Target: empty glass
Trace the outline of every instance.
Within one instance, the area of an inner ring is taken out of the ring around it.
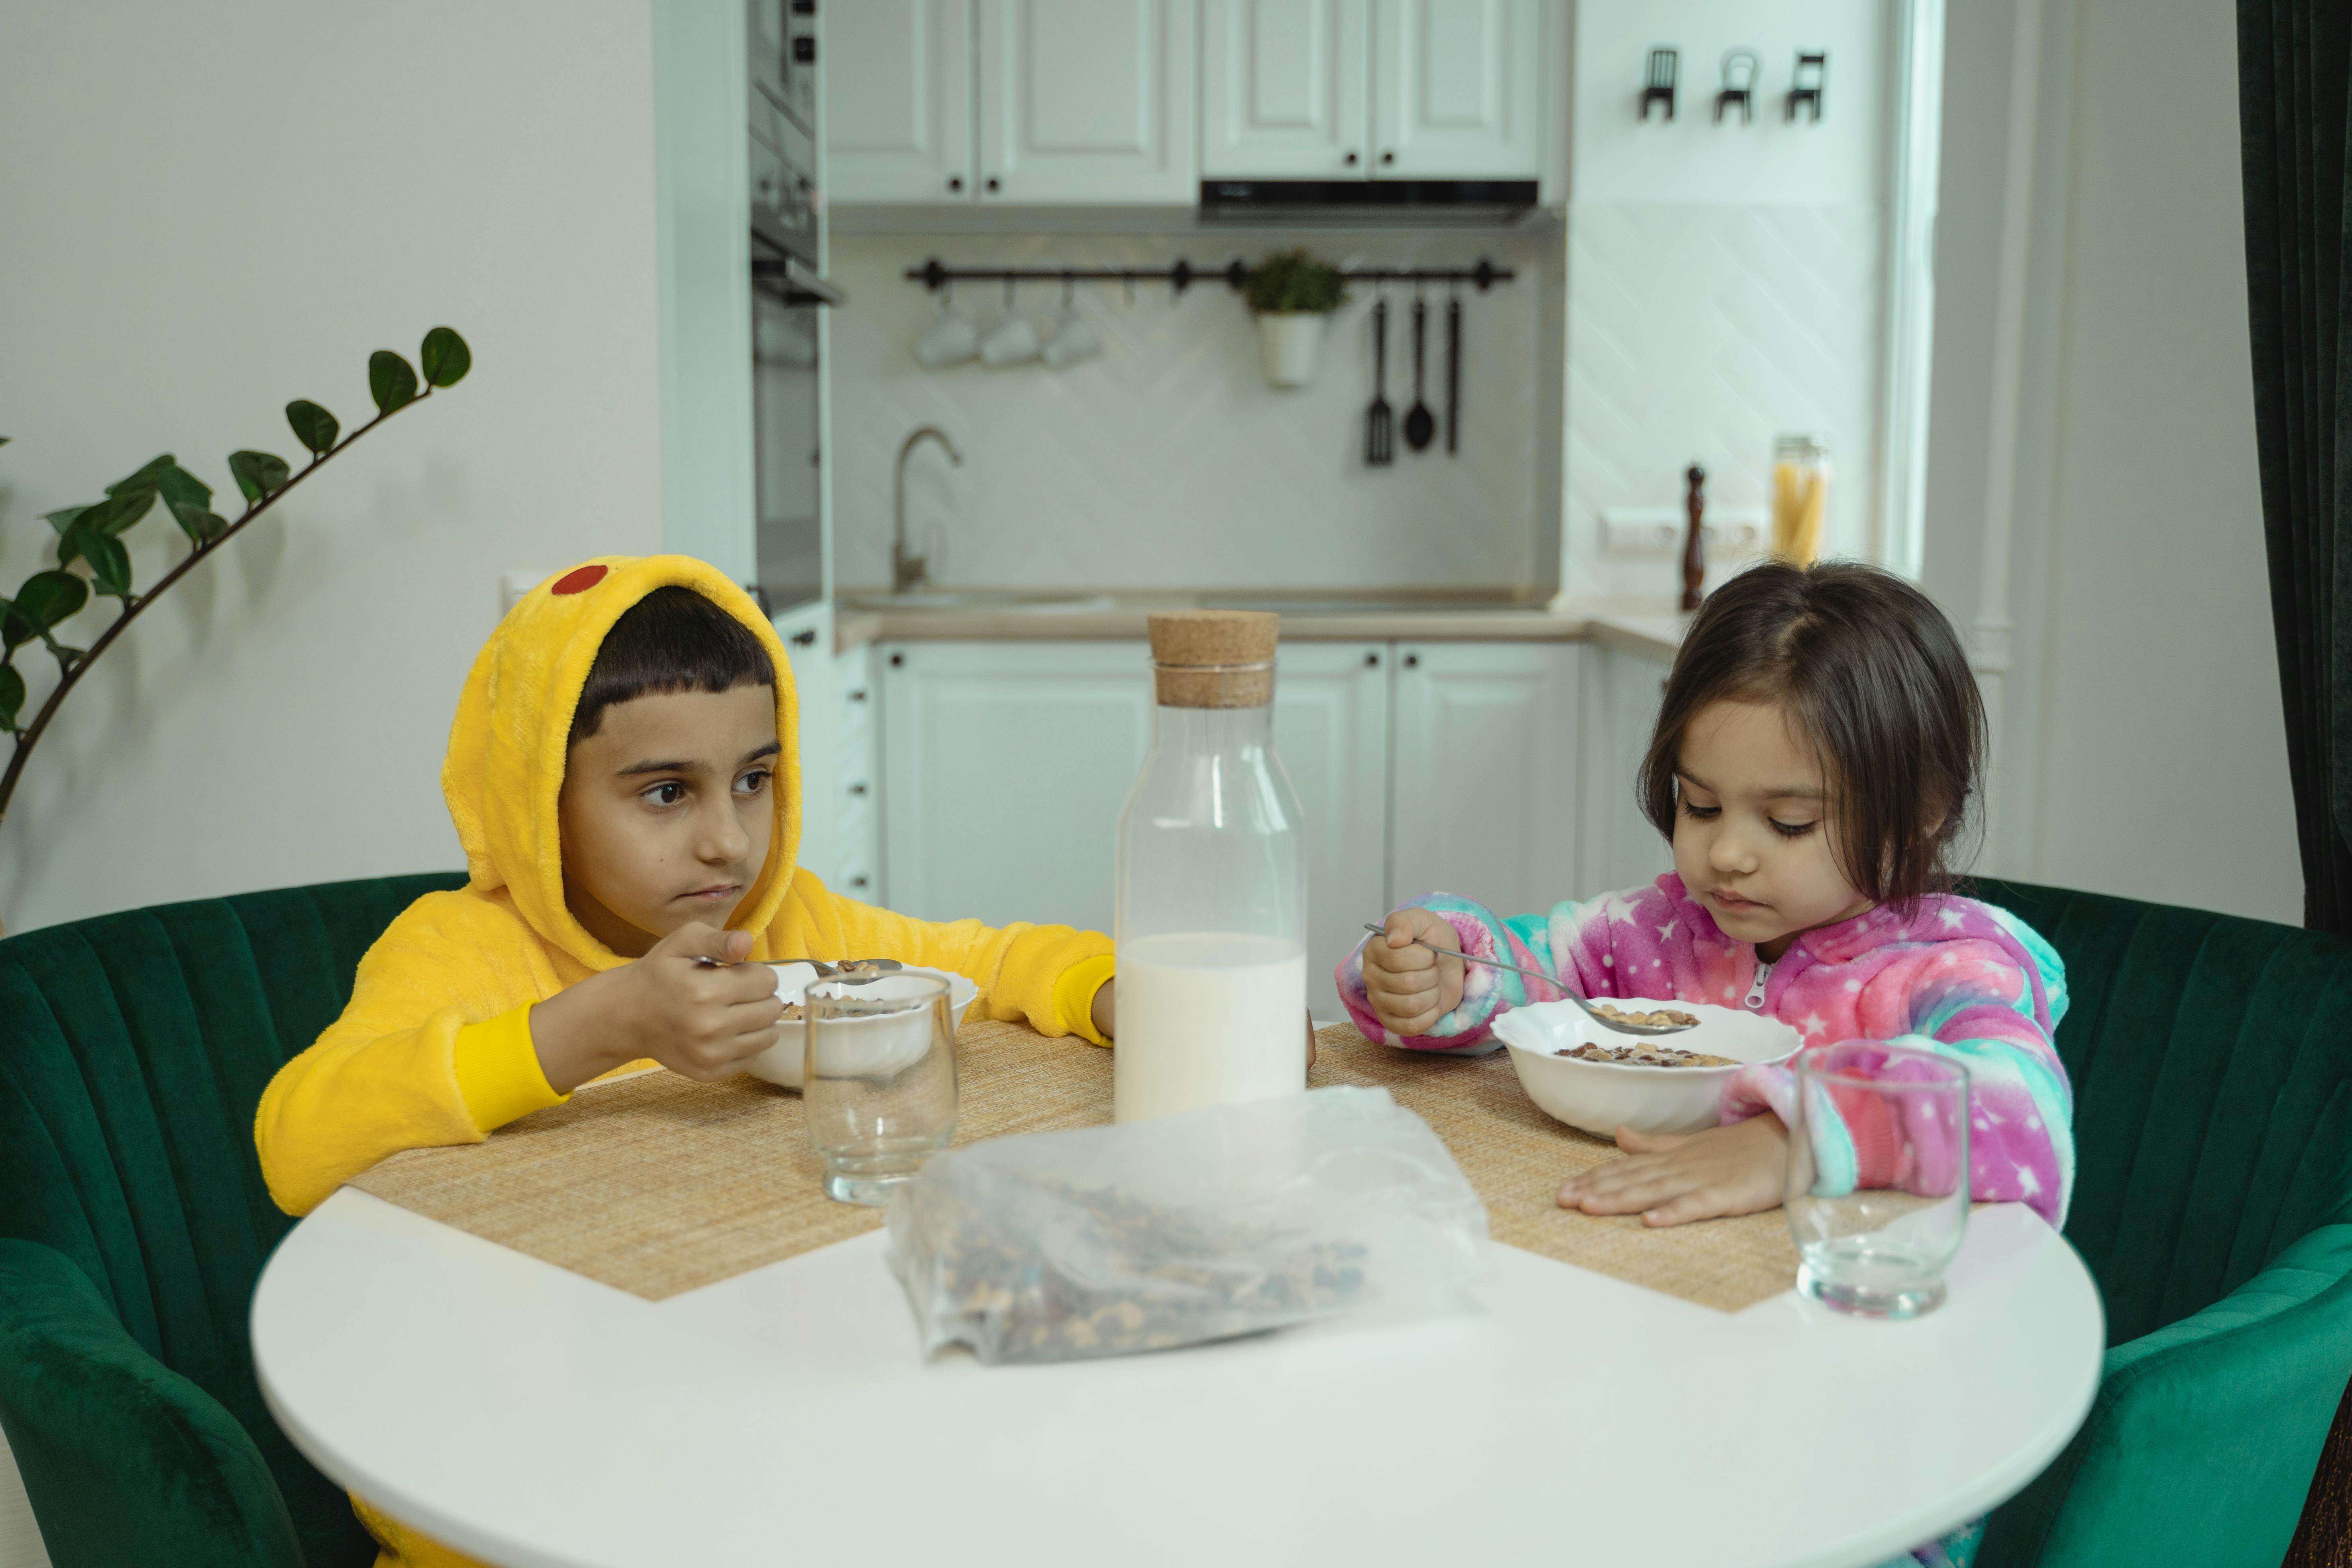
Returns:
[[[805,994],[806,1060],[802,1098],[810,1138],[824,1166],[824,1191],[837,1201],[879,1206],[933,1154],[950,1145],[956,1122],[957,1089],[948,982],[929,975],[896,973],[864,982],[830,981],[811,984]]]
[[[1970,1205],[1968,1072],[1958,1061],[1930,1052],[1864,1041],[1809,1048],[1795,1058],[1797,1120],[1791,1124],[1784,1198],[1788,1222],[1801,1257],[1797,1289],[1836,1310],[1866,1316],[1908,1318],[1930,1310],[1945,1298],[1945,1271],[1960,1247]]]

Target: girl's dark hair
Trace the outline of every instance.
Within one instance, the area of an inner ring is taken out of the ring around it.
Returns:
[[[776,674],[768,654],[752,632],[715,603],[690,588],[673,584],[654,590],[620,616],[608,631],[587,676],[574,712],[568,744],[595,735],[605,708],[646,695],[698,691],[719,694],[741,684],[774,686]]]
[[[1637,787],[1643,814],[1670,840],[1675,830],[1679,753],[1686,726],[1708,704],[1724,700],[1780,705],[1815,750],[1829,794],[1828,818],[1839,868],[1859,894],[1904,908],[1951,884],[1945,858],[1967,821],[1988,744],[1979,691],[1955,632],[1942,613],[1916,587],[1882,569],[1846,562],[1800,567],[1775,561],[1748,570],[1713,592],[1696,614],[1674,664]]]

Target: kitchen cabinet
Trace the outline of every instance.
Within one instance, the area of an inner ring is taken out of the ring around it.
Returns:
[[[1197,198],[1198,20],[1195,0],[872,0],[827,14],[827,110],[829,198],[836,204],[1191,204]]]
[[[1393,824],[1391,841],[1392,900],[1437,889],[1475,898],[1504,916],[1546,909],[1577,892],[1578,714],[1580,645],[1570,643],[1398,643],[1392,720]]]
[[[859,0],[826,7],[824,46],[827,195],[832,203],[927,203],[971,199],[973,178],[973,0]]]
[[[821,607],[777,617],[776,626],[791,657],[799,702],[802,823],[797,861],[838,893],[866,902],[879,901],[878,742],[870,648],[861,647],[834,656],[818,653],[832,637],[829,621]]]
[[[1540,162],[1543,20],[1541,0],[1374,0],[1373,90],[1374,174],[1400,178],[1536,178]]]
[[[1542,0],[1204,0],[1202,65],[1202,174],[1206,178],[1537,179],[1542,161],[1544,51],[1566,41],[1549,37]]]
[[[884,894],[891,908],[923,919],[1055,922],[1109,930],[1117,821],[1150,743],[1153,709],[1148,655],[1140,642],[914,642],[881,645]]]
[[[1670,667],[1666,661],[1621,648],[1595,646],[1589,649],[1584,672],[1582,744],[1584,831],[1580,851],[1581,897],[1643,885],[1672,868],[1671,846],[1642,813],[1636,795],[1638,771],[1648,747]]]
[[[1201,77],[1201,160],[1203,177],[1348,178],[1363,176],[1368,155],[1369,0],[1202,0]]]
[[[1310,1001],[1320,1015],[1327,994],[1321,980],[1356,943],[1362,922],[1381,918],[1387,907],[1387,768],[1391,654],[1386,643],[1297,643],[1279,648],[1273,727],[1276,751],[1300,803],[1307,842],[1307,947]]]

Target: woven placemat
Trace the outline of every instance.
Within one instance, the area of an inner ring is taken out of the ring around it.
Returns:
[[[658,1300],[879,1227],[881,1213],[825,1199],[797,1094],[743,1077],[709,1085],[660,1070],[583,1089],[570,1101],[504,1127],[481,1144],[404,1151],[355,1179],[352,1184],[404,1208],[647,1300]],[[1342,1025],[1321,1031],[1312,1083],[1383,1087],[1433,1126],[1486,1203],[1495,1239],[1723,1311],[1736,1311],[1790,1288],[1798,1260],[1780,1211],[1664,1230],[1559,1209],[1552,1196],[1564,1178],[1614,1155],[1614,1146],[1553,1122],[1521,1092],[1506,1053],[1470,1058],[1409,1053],[1376,1045]],[[1111,1120],[1111,1053],[1072,1040],[1048,1040],[1018,1025],[978,1021],[959,1033],[959,1144],[988,1137],[1105,1123]]]

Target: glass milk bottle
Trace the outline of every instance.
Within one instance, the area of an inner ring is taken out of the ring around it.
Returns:
[[[1189,611],[1150,617],[1158,708],[1152,746],[1121,816],[1117,866],[1117,1037],[1114,1054],[1116,1118],[1119,1123],[1301,1090],[1307,1064],[1305,850],[1298,802],[1272,745],[1272,700],[1278,616],[1253,612]]]

